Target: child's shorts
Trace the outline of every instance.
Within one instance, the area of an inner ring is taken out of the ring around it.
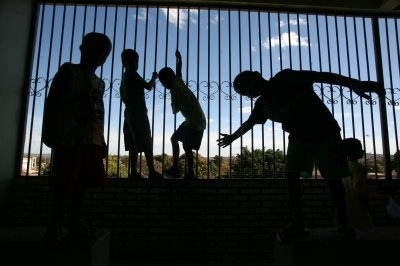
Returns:
[[[322,140],[314,141],[303,140],[289,136],[289,141],[285,166],[285,172],[300,172],[302,177],[311,177],[313,172],[315,163],[322,177],[327,179],[334,178],[340,178],[349,176],[349,170],[346,156],[340,134],[334,134]]]
[[[204,130],[197,130],[193,128],[186,126],[184,121],[173,134],[171,138],[171,139],[175,139],[182,142],[184,148],[195,150],[199,150],[202,140]]]
[[[107,177],[106,176],[103,160],[103,148],[95,145],[81,145],[83,146],[65,147],[55,150],[54,155],[52,173],[50,181],[50,185],[53,191],[67,191],[72,192],[81,189],[92,187],[101,187],[105,185]]]
[[[146,112],[135,114],[126,110],[125,111],[125,117],[124,121],[123,128],[125,147],[125,151],[130,151],[143,152],[152,147],[152,142],[150,125],[148,117]]]

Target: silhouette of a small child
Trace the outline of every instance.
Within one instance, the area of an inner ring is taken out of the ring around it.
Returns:
[[[347,156],[350,173],[349,177],[342,179],[346,190],[346,197],[348,218],[350,226],[359,227],[370,227],[374,225],[372,218],[368,211],[368,202],[370,195],[367,185],[367,169],[365,165],[361,164],[358,160],[364,157],[364,151],[360,140],[355,138],[347,138],[343,140],[345,151]]]
[[[171,137],[172,148],[173,152],[173,164],[171,168],[164,171],[165,174],[175,177],[179,177],[180,175],[178,167],[179,155],[179,145],[178,141],[182,142],[183,147],[186,156],[188,169],[184,177],[186,179],[194,179],[196,178],[193,167],[193,155],[192,150],[198,150],[200,147],[204,130],[206,127],[206,119],[199,102],[195,96],[182,80],[182,61],[180,52],[177,50],[175,54],[177,61],[176,75],[171,68],[167,67],[164,68],[159,71],[159,79],[164,87],[170,90],[171,96],[171,106],[174,114],[181,112],[185,119],[185,120],[173,134]]]
[[[147,113],[147,109],[145,101],[144,89],[151,90],[154,86],[157,76],[157,72],[154,72],[150,81],[146,82],[138,73],[139,56],[137,52],[131,49],[125,49],[121,54],[122,63],[125,69],[122,80],[120,91],[121,98],[125,105],[123,133],[124,132],[125,149],[130,151],[130,164],[131,172],[130,177],[134,179],[138,179],[142,176],[137,171],[138,152],[139,153],[144,151],[149,173],[148,179],[161,180],[163,176],[154,169],[153,146],[150,125]]]
[[[43,240],[44,244],[57,245],[60,241],[63,216],[68,194],[72,193],[71,213],[68,225],[70,238],[87,240],[95,236],[96,230],[84,224],[80,219],[86,188],[104,186],[106,181],[106,175],[102,159],[107,156],[107,149],[104,138],[104,109],[103,96],[105,88],[104,81],[95,74],[96,69],[105,62],[111,50],[112,45],[110,39],[104,34],[93,32],[85,35],[80,46],[81,56],[79,64],[65,63],[60,67],[53,80],[45,103],[44,112],[42,138],[44,143],[55,151],[50,182],[52,193],[51,220]]]
[[[327,182],[332,192],[333,199],[338,215],[338,232],[342,239],[354,238],[355,234],[353,229],[347,225],[345,190],[341,178],[349,175],[349,171],[338,124],[329,110],[313,90],[313,83],[322,83],[335,84],[348,87],[357,94],[365,98],[370,98],[365,92],[376,92],[381,95],[385,93],[383,87],[378,82],[361,81],[333,73],[308,71],[298,71],[287,69],[278,73],[269,80],[265,80],[260,73],[251,71],[243,71],[236,76],[233,85],[236,92],[244,96],[252,98],[258,98],[250,116],[232,135],[224,134],[217,140],[219,145],[225,147],[244,134],[256,124],[263,124],[269,119],[273,121],[282,123],[282,129],[289,133],[289,139],[285,169],[285,173],[288,183],[288,192],[293,209],[294,221],[278,232],[277,237],[278,241],[285,242],[295,237],[307,235],[309,231],[304,225],[302,208],[300,174],[305,174],[311,176],[315,161],[322,175]]]

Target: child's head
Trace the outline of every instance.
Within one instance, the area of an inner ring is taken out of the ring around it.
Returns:
[[[347,138],[343,140],[344,146],[344,147],[348,160],[354,161],[360,159],[364,156],[364,151],[362,148],[362,146],[361,141],[355,138]]]
[[[104,34],[99,33],[95,32],[87,33],[83,38],[81,46],[80,44],[81,58],[81,63],[95,68],[102,65],[106,60],[111,50],[112,46],[110,39]]]
[[[259,72],[255,71],[250,71],[246,70],[248,71],[243,71],[236,76],[233,83],[234,90],[241,95],[246,96],[250,98],[254,98],[261,95],[263,83],[264,80],[262,76]]]
[[[139,55],[138,54],[135,50],[131,49],[125,49],[121,54],[121,58],[123,66],[128,69],[128,68],[132,68],[135,70],[139,69],[138,68]]]
[[[173,84],[174,80],[176,76],[174,71],[170,68],[169,67],[165,67],[161,69],[158,74],[158,77],[160,81],[165,88],[170,89]]]

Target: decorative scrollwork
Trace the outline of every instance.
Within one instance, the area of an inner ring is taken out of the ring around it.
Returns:
[[[35,79],[31,79],[31,84],[35,84],[32,86],[30,86],[29,93],[30,96],[40,97],[42,96],[42,92],[48,88],[48,86],[51,80],[46,80],[46,79],[42,77],[39,77]],[[39,86],[40,83],[42,85],[41,82],[43,82],[43,85],[44,86]]]

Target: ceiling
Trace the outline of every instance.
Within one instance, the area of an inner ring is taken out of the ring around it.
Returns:
[[[281,9],[314,10],[329,10],[337,12],[350,12],[389,13],[400,14],[400,0],[251,0],[247,1],[237,0],[177,0],[173,1],[169,0],[120,0],[97,0],[54,0],[50,2],[91,3],[108,3],[112,2],[120,4],[144,4],[148,5],[157,4],[174,4],[185,5],[202,6],[235,7],[239,8],[243,7],[248,8],[268,8]]]

